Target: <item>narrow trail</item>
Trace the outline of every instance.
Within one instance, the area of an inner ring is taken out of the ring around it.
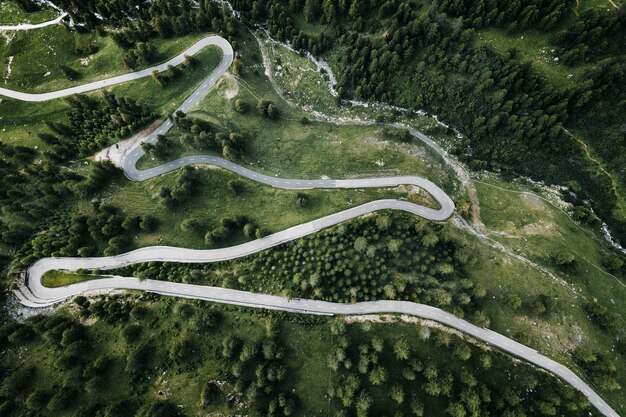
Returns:
[[[616,203],[622,215],[622,216],[626,217],[626,211],[623,204],[619,191],[619,185],[617,181],[607,169],[606,169],[601,161],[594,157],[588,146],[584,141],[577,137],[573,134],[563,127],[562,129],[571,137],[578,143],[582,146],[587,158],[597,165],[600,171],[608,177],[611,183],[612,191],[616,199]]]
[[[584,299],[585,297],[580,294],[566,281],[549,270],[524,256],[515,252],[502,243],[489,236],[494,233],[484,226],[480,216],[480,205],[476,189],[473,183],[475,180],[471,178],[468,172],[461,163],[450,157],[442,147],[427,136],[408,125],[401,123],[377,123],[372,120],[366,120],[358,118],[335,117],[313,111],[314,120],[338,124],[377,125],[408,129],[413,136],[426,145],[442,158],[447,165],[452,168],[467,192],[471,205],[470,215],[472,220],[471,224],[459,216],[455,216],[452,223],[459,228],[475,236],[484,244],[518,261],[524,265],[536,270],[550,278],[555,283],[566,288],[573,294]],[[297,109],[302,110],[299,104],[283,94],[282,90],[272,75],[271,64],[263,42],[254,31],[249,29],[255,37],[260,48],[265,71],[273,87],[285,102]]]

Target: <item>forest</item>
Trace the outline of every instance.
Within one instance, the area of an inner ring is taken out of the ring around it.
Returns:
[[[617,10],[587,9],[574,16],[575,1],[570,0],[550,1],[444,0],[431,3],[402,0],[273,0],[234,0],[231,5],[252,25],[263,25],[277,39],[289,42],[295,49],[323,57],[330,53],[338,54],[338,91],[341,99],[358,99],[383,101],[412,110],[423,109],[438,115],[464,133],[466,138],[452,150],[473,169],[490,169],[512,177],[520,175],[568,186],[583,198],[591,200],[594,211],[608,224],[616,237],[626,242],[626,216],[621,208],[625,198],[609,179],[587,158],[570,129],[576,129],[618,177],[619,188],[626,187],[626,181],[619,168],[626,163],[623,131],[626,76],[626,5]],[[148,44],[152,36],[167,37],[208,30],[225,35],[237,50],[234,19],[224,8],[209,0],[199,1],[196,8],[190,1],[175,2],[158,0],[140,8],[136,0],[86,1],[79,6],[72,1],[61,0],[56,3],[87,30],[104,30],[100,17],[125,29],[112,34],[117,43],[128,50],[129,66],[136,57],[150,57]],[[505,29],[511,35],[531,28],[545,34],[562,63],[574,69],[584,64],[579,83],[567,87],[551,82],[513,47],[502,54],[487,44],[477,42],[477,31],[488,27]]]
[[[626,92],[625,11],[585,10],[571,23],[574,1],[560,1],[444,0],[431,4],[406,0],[292,0],[286,1],[234,0],[247,23],[265,25],[273,36],[317,57],[335,57],[339,99],[381,100],[413,110],[424,109],[439,115],[466,135],[451,151],[475,170],[494,170],[509,178],[521,175],[567,185],[579,201],[591,200],[594,211],[626,242],[626,225],[612,183],[591,165],[569,133],[576,129],[625,184],[618,167],[626,165],[623,130]],[[194,415],[217,408],[237,414],[242,406],[253,415],[298,416],[309,400],[306,392],[294,393],[298,363],[306,349],[294,354],[292,346],[311,337],[292,337],[284,315],[280,326],[271,320],[246,328],[249,312],[215,308],[144,295],[138,303],[133,297],[76,298],[68,315],[37,316],[21,323],[2,319],[0,342],[9,349],[1,359],[0,415],[155,416]],[[491,323],[482,309],[490,294],[465,272],[475,261],[470,246],[446,233],[445,226],[425,223],[402,215],[385,213],[350,223],[227,265],[142,264],[123,269],[120,273],[342,302],[388,298],[433,304],[486,327]],[[319,375],[334,375],[328,391],[320,396],[336,416],[420,416],[433,409],[440,415],[587,415],[592,412],[579,394],[544,374],[510,366],[510,360],[438,330],[420,331],[420,339],[403,340],[362,325],[322,324],[311,318],[306,331],[330,332],[330,354],[320,361]],[[16,257],[21,268],[44,256],[116,254],[131,248],[133,236],[154,232],[160,226],[154,216],[127,216],[120,207],[93,200],[99,190],[122,175],[112,164],[91,162],[78,168],[76,162],[144,127],[158,116],[149,105],[107,92],[99,97],[76,96],[68,99],[67,121],[48,123],[49,131],[38,136],[47,146],[45,151],[0,143],[0,228],[3,267]],[[133,69],[158,60],[151,40],[199,32],[217,32],[228,38],[237,51],[235,19],[215,1],[59,0],[54,3],[68,11],[77,31],[95,31],[124,48],[123,65]],[[581,82],[574,88],[551,83],[515,48],[503,53],[477,41],[478,30],[495,27],[513,33],[532,28],[545,34],[566,66],[581,70]],[[244,152],[247,137],[239,132],[221,131],[207,121],[171,114],[186,150],[213,150],[230,159]],[[573,360],[594,384],[609,391],[617,391],[615,357],[583,346],[573,351]],[[243,233],[248,239],[265,236],[252,217],[223,217],[214,229],[203,232],[206,246],[220,245],[230,234]],[[164,209],[179,208],[198,184],[192,169],[179,170],[173,186],[158,189],[158,200]],[[185,397],[160,398],[155,385],[162,371],[181,381],[190,379],[203,389]],[[587,302],[584,309],[603,332],[612,335],[623,329],[623,319],[598,303]],[[538,319],[559,310],[558,302],[542,296],[512,302],[529,316]],[[154,146],[144,145],[148,155],[164,161],[169,155],[167,137],[159,137]],[[274,103],[259,98],[255,110],[272,121],[282,116]],[[178,76],[174,68],[152,77],[164,87]],[[19,352],[24,345],[41,361],[25,367]],[[49,369],[58,370],[48,387],[28,383],[47,378]],[[26,11],[39,8],[33,0],[17,1]],[[624,340],[615,340],[616,354],[626,356]],[[198,229],[192,217],[180,224],[186,230]],[[560,267],[567,268],[569,259],[551,255]],[[609,257],[606,264],[618,271],[624,265]],[[246,112],[255,104],[239,102],[236,111]],[[294,200],[297,207],[307,206],[304,192]],[[416,380],[419,384],[420,400],[410,393]],[[235,195],[241,188],[235,180],[228,186]],[[121,397],[115,388],[136,387]],[[251,332],[226,335],[238,326]],[[81,215],[68,208],[80,205]]]
[[[0,415],[102,417],[182,417],[215,412],[236,415],[288,417],[300,415],[353,416],[422,416],[431,413],[456,417],[471,415],[585,416],[596,415],[583,396],[550,375],[521,364],[514,365],[505,355],[454,334],[424,324],[355,322],[342,318],[328,319],[223,306],[208,306],[203,303],[145,294],[141,296],[106,296],[93,299],[78,296],[69,307],[76,315],[65,309],[54,315],[38,315],[19,323],[13,322],[0,326],[0,343],[9,349],[0,359],[2,371],[21,365],[0,382]],[[16,346],[27,346],[32,361],[24,365]],[[410,329],[420,337],[407,338],[400,336]]]

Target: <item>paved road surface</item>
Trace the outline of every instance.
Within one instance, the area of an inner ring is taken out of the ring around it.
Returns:
[[[144,153],[138,146],[126,155],[122,163],[125,174],[132,180],[141,181],[190,164],[211,164],[227,169],[240,175],[271,186],[291,189],[380,187],[411,184],[424,188],[439,202],[440,208],[434,209],[399,200],[378,200],[287,229],[264,238],[224,249],[198,250],[161,246],[148,247],[110,257],[76,258],[43,258],[28,268],[26,285],[22,285],[15,293],[24,305],[32,307],[46,307],[80,294],[122,289],[136,289],[173,296],[207,300],[215,302],[309,314],[332,315],[386,313],[408,314],[437,321],[461,331],[526,360],[558,376],[583,393],[598,410],[608,417],[620,416],[582,380],[566,367],[498,333],[474,325],[440,309],[410,302],[382,301],[352,304],[342,304],[300,299],[291,300],[282,297],[204,286],[115,276],[54,288],[43,287],[41,280],[44,273],[51,270],[109,269],[140,262],[155,261],[188,262],[202,263],[231,259],[251,254],[315,232],[319,230],[367,213],[384,209],[404,210],[432,220],[445,220],[453,213],[454,203],[437,185],[421,177],[411,176],[340,180],[305,180],[276,178],[260,174],[221,158],[201,155],[182,158],[148,170],[138,170],[135,163]],[[147,76],[155,69],[164,70],[167,66],[181,64],[185,54],[192,54],[209,45],[218,45],[224,52],[222,62],[182,104],[178,109],[186,113],[229,67],[233,58],[233,50],[229,43],[221,37],[213,36],[201,40],[179,56],[160,66],[69,89],[43,94],[26,94],[0,88],[0,94],[27,101],[43,101],[92,90]],[[173,124],[168,120],[144,141],[155,142],[157,134],[165,134]]]
[[[57,24],[67,15],[67,13],[63,13],[55,19],[37,24],[24,23],[13,25],[0,25],[0,31],[17,31],[37,29]]]
[[[380,301],[346,304],[300,299],[288,299],[283,297],[252,293],[216,287],[148,280],[116,276],[84,282],[58,288],[46,288],[41,285],[41,276],[46,270],[67,268],[69,269],[120,266],[140,261],[155,260],[172,260],[188,262],[206,262],[205,251],[198,251],[176,248],[164,248],[156,251],[151,248],[145,248],[115,257],[101,258],[48,258],[40,260],[29,269],[28,278],[29,289],[25,288],[20,296],[24,304],[36,307],[47,306],[81,293],[98,292],[116,289],[130,289],[148,291],[170,296],[204,300],[221,303],[306,314],[329,315],[350,315],[384,313],[406,314],[436,321],[449,326],[508,352],[550,372],[559,377],[583,393],[596,408],[607,417],[619,417],[615,411],[581,379],[565,366],[540,354],[536,351],[489,329],[481,328],[440,309],[421,304],[398,301]],[[211,251],[218,258],[222,251],[227,260],[229,248]],[[239,248],[250,244],[245,244],[234,248]],[[278,239],[274,236],[266,239]]]
[[[33,94],[21,92],[4,88],[0,88],[0,96],[4,96],[23,101],[34,102],[42,102],[65,97],[76,94],[83,93],[131,81],[150,76],[154,70],[161,72],[166,70],[169,65],[175,66],[184,62],[186,55],[192,56],[206,47],[214,45],[222,49],[224,56],[219,68],[228,69],[232,61],[233,53],[231,45],[223,38],[219,36],[209,36],[198,41],[182,53],[166,62],[146,69],[125,74],[106,79],[85,84],[69,88],[46,93]],[[202,85],[199,90],[203,90]]]

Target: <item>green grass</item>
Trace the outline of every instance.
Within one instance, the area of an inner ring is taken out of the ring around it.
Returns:
[[[244,179],[225,170],[200,167],[200,184],[193,197],[177,208],[167,209],[159,203],[158,191],[165,186],[173,188],[177,174],[173,172],[139,183],[134,182],[123,184],[123,188],[116,184],[102,192],[102,196],[110,203],[123,209],[128,215],[135,216],[150,214],[159,218],[161,226],[155,233],[138,235],[134,242],[134,247],[162,244],[195,248],[206,248],[204,241],[204,233],[218,226],[223,217],[248,216],[254,223],[270,232],[278,232],[286,228],[374,200],[386,198],[397,198],[437,207],[430,196],[409,194],[404,187],[389,189],[370,189],[306,190],[301,192],[308,196],[309,204],[303,208],[296,208],[296,198],[298,191],[277,189]],[[185,232],[180,227],[183,220],[193,217],[198,218],[204,223],[204,228],[196,233]],[[232,180],[241,181],[245,191],[235,196],[228,188],[227,183]],[[249,240],[241,233],[237,233],[219,246],[228,246]]]
[[[157,399],[159,390],[187,415],[225,415],[233,412],[222,399],[203,410],[200,404],[201,390],[208,380],[224,381],[229,365],[219,357],[223,340],[232,334],[247,342],[262,340],[269,313],[247,309],[216,306],[211,304],[149,295],[141,298],[131,295],[120,300],[118,304],[128,305],[132,310],[129,318],[112,323],[94,316],[77,318],[78,307],[73,304],[53,314],[72,316],[86,326],[84,330],[92,344],[81,359],[89,363],[103,354],[111,359],[111,366],[107,367],[97,392],[81,389],[68,410],[57,412],[43,408],[36,414],[44,416],[58,416],[73,415],[81,405],[100,403],[106,405],[123,398],[143,401]],[[287,368],[286,377],[281,386],[298,396],[297,415],[310,417],[334,415],[340,408],[339,400],[327,397],[329,387],[338,388],[340,373],[330,371],[327,365],[328,353],[338,345],[338,338],[329,331],[330,320],[347,320],[347,333],[353,350],[347,353],[352,357],[358,357],[358,345],[369,345],[374,337],[383,338],[385,347],[379,359],[389,372],[389,382],[377,387],[373,386],[363,377],[365,388],[371,393],[374,403],[371,415],[381,415],[398,407],[389,396],[389,388],[395,380],[404,385],[407,400],[415,393],[424,404],[425,409],[443,416],[450,400],[425,395],[421,384],[403,382],[399,371],[404,365],[394,358],[392,346],[400,337],[408,341],[412,357],[439,369],[440,374],[452,374],[457,382],[463,370],[473,374],[493,391],[499,386],[510,386],[516,392],[520,381],[510,380],[512,371],[516,374],[526,373],[533,377],[540,377],[538,370],[496,350],[490,350],[493,366],[487,371],[477,365],[479,356],[486,353],[482,344],[470,338],[462,338],[452,335],[450,348],[435,342],[445,331],[425,322],[407,323],[393,317],[387,317],[388,322],[355,323],[350,319],[311,318],[273,313],[272,317],[279,322],[278,342],[284,349],[284,358],[280,363]],[[16,349],[9,349],[2,359],[3,364],[19,368],[31,364],[37,368],[35,376],[20,394],[12,399],[22,408],[26,397],[35,389],[61,386],[67,374],[56,365],[64,347],[37,335],[20,355]],[[148,372],[150,379],[132,384],[125,370],[128,353],[148,338],[156,342]],[[175,342],[183,338],[191,333],[196,345],[193,356],[199,359],[193,366],[176,368],[169,358],[169,350]],[[195,327],[200,315],[208,310],[218,310],[221,320],[208,331],[196,332]],[[129,324],[140,325],[141,333],[135,342],[126,342],[121,331]],[[473,356],[465,363],[451,352],[454,345],[468,345]],[[563,382],[551,377],[546,381],[559,391],[563,389]],[[236,410],[245,415],[252,415],[246,406]],[[233,393],[231,381],[223,389]],[[592,408],[589,415],[598,415]]]
[[[8,62],[9,57],[13,56],[10,76],[2,87],[26,92],[37,93],[47,92],[108,78],[133,71],[124,66],[122,59],[124,50],[115,44],[111,37],[101,37],[93,33],[81,34],[70,31],[60,24],[32,31],[15,32],[6,38],[0,38],[0,62]],[[206,34],[195,34],[173,39],[155,39],[151,41],[158,50],[158,58],[155,63],[166,61],[180,53]],[[76,80],[70,81],[63,74],[60,69],[64,64],[78,71],[82,75]],[[75,46],[84,48],[93,44],[99,48],[95,54],[84,57],[78,56],[75,51]]]
[[[585,10],[594,8],[599,9],[612,11],[616,10],[615,6],[608,0],[579,0],[580,6],[579,4],[578,11],[580,12]],[[619,7],[623,2],[623,0],[613,0],[614,4]]]
[[[555,48],[550,42],[549,34],[536,30],[528,30],[513,34],[509,33],[505,30],[493,28],[478,31],[478,43],[486,43],[492,46],[500,53],[506,53],[509,49],[514,48],[518,49],[524,58],[532,62],[533,66],[551,83],[556,86],[562,88],[575,87],[580,77],[590,66],[584,64],[573,67],[569,67],[558,61],[559,57],[553,52]]]
[[[57,17],[58,13],[52,10],[44,10],[32,13],[26,13],[16,4],[12,1],[4,0],[0,4],[0,25],[8,25],[26,23],[36,24],[51,20]]]
[[[41,280],[42,284],[46,287],[60,287],[70,285],[75,283],[101,278],[97,275],[79,273],[75,272],[61,271],[56,271],[48,271],[43,275]]]
[[[492,320],[492,328],[509,335],[521,332],[532,338],[532,345],[565,363],[573,365],[568,352],[581,345],[588,345],[600,351],[611,351],[615,341],[613,336],[598,328],[583,309],[584,302],[596,299],[611,311],[626,318],[626,287],[624,277],[615,277],[602,267],[602,255],[608,253],[608,245],[598,230],[575,224],[548,193],[521,184],[510,184],[488,176],[484,183],[476,182],[483,223],[492,232],[488,235],[493,239],[504,244],[515,253],[522,255],[554,274],[556,280],[541,272],[503,255],[498,251],[482,246],[479,251],[480,258],[470,275],[488,288],[490,296],[486,308]],[[537,316],[524,308],[515,312],[508,306],[510,297],[516,295],[526,302],[541,294],[545,294],[555,299],[558,306],[553,313]],[[573,269],[564,270],[557,268],[549,257],[559,249],[576,255],[576,264]],[[615,354],[619,383],[626,387],[626,360]],[[622,392],[604,393],[615,404],[623,404]]]
[[[133,82],[122,84],[112,87],[111,91],[116,94],[135,98],[151,106],[155,111],[163,116],[171,114],[191,93],[219,64],[222,58],[222,50],[214,46],[209,46],[196,54],[197,64],[193,67],[184,69],[180,77],[171,85],[164,87],[159,86],[150,76]]]
[[[241,83],[231,76],[224,77],[188,115],[210,121],[227,131],[241,131],[246,138],[246,148],[237,162],[259,172],[282,177],[307,178],[318,178],[322,177],[341,178],[407,174],[423,175],[439,184],[452,188],[453,180],[437,156],[417,141],[407,144],[399,143],[388,139],[383,133],[383,127],[350,124],[340,125],[323,122],[311,122],[307,125],[302,125],[299,120],[307,115],[295,109],[280,99],[264,75],[249,73]],[[259,97],[271,99],[280,106],[281,118],[275,121],[264,119],[254,108]],[[198,150],[185,150],[178,142],[181,132],[175,128],[168,135],[175,147],[171,159],[181,155],[198,154]],[[250,103],[251,109],[245,114],[237,113],[232,106],[237,98]],[[163,162],[144,156],[138,163],[140,169],[158,165]]]
[[[180,77],[172,84],[166,87],[162,87],[149,77],[116,86],[110,89],[116,94],[132,97],[150,105],[164,119],[166,115],[172,112],[219,63],[222,57],[221,50],[215,47],[209,47],[196,54],[198,64],[192,68],[184,69]],[[0,140],[6,143],[19,145],[45,147],[43,143],[37,138],[36,134],[42,132],[49,132],[44,122],[49,121],[65,122],[66,118],[65,114],[69,107],[62,98],[41,103],[31,103],[3,98],[0,102],[0,119],[3,123],[0,129]],[[88,95],[99,96],[101,92],[95,91]]]

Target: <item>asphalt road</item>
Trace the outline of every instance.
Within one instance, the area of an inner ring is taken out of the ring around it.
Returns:
[[[218,47],[223,51],[224,56],[220,65],[218,68],[228,69],[232,61],[233,53],[231,45],[223,38],[219,36],[209,36],[198,41],[182,53],[166,62],[152,67],[102,80],[89,83],[69,88],[46,93],[31,94],[8,89],[4,88],[0,88],[0,96],[4,96],[22,101],[33,102],[42,102],[65,97],[76,94],[84,93],[150,76],[154,70],[161,72],[166,70],[169,65],[176,66],[184,62],[186,55],[192,56],[206,47],[213,45]],[[208,89],[201,86],[194,93]],[[187,101],[191,101],[188,97]]]
[[[141,261],[162,260],[181,262],[207,262],[207,253],[216,258],[229,259],[231,248],[206,251],[201,251],[177,248],[145,248],[114,257],[100,258],[46,258],[35,263],[28,271],[28,288],[24,288],[19,295],[25,305],[36,307],[48,306],[79,294],[108,291],[115,289],[127,289],[147,291],[177,297],[206,300],[213,302],[305,314],[328,315],[355,315],[385,313],[406,314],[436,321],[456,329],[525,360],[559,377],[584,394],[595,407],[607,417],[620,417],[613,409],[579,377],[565,366],[540,354],[535,350],[493,331],[472,324],[438,308],[416,303],[397,301],[378,301],[347,304],[301,299],[289,299],[282,297],[215,287],[132,278],[116,276],[83,282],[60,288],[46,288],[41,285],[41,276],[48,270],[65,268],[70,269],[121,266]],[[235,247],[241,253],[255,251],[251,244],[259,243],[259,240]],[[276,244],[282,243],[276,234],[266,238]]]
[[[13,25],[0,25],[0,31],[19,31],[37,29],[57,24],[67,15],[67,13],[63,13],[55,19],[37,24],[24,23]]]
[[[277,178],[257,173],[221,158],[204,155],[185,157],[148,170],[136,170],[136,162],[144,153],[139,145],[125,156],[122,163],[125,174],[132,180],[141,181],[190,164],[209,164],[218,166],[264,184],[287,189],[386,187],[404,184],[411,184],[424,188],[439,202],[440,208],[434,209],[399,200],[380,200],[368,203],[290,228],[266,237],[228,248],[201,250],[161,246],[148,247],[110,257],[72,258],[43,258],[28,268],[26,283],[15,292],[23,305],[37,308],[50,306],[77,295],[121,289],[149,291],[165,295],[305,314],[344,315],[387,313],[407,314],[433,320],[454,328],[534,364],[556,375],[583,393],[598,410],[608,417],[619,417],[617,413],[579,377],[566,367],[513,340],[491,330],[479,327],[437,308],[416,303],[393,301],[380,301],[351,304],[330,303],[321,301],[287,298],[214,287],[115,276],[54,288],[43,287],[41,280],[44,273],[51,270],[110,269],[140,262],[159,261],[194,263],[216,262],[248,255],[307,235],[339,223],[377,210],[388,209],[404,210],[431,220],[444,221],[454,212],[454,204],[444,191],[431,182],[421,177],[410,176],[341,180],[306,180]],[[231,45],[222,37],[212,36],[199,41],[182,54],[160,66],[60,91],[41,94],[26,94],[0,88],[0,94],[25,101],[43,101],[113,85],[147,76],[155,69],[162,70],[171,65],[182,63],[185,54],[190,55],[209,45],[217,45],[225,52],[221,63],[183,103],[178,110],[186,112],[198,102],[232,63],[233,53]],[[158,134],[165,134],[173,124],[168,120],[144,140],[154,142]]]

